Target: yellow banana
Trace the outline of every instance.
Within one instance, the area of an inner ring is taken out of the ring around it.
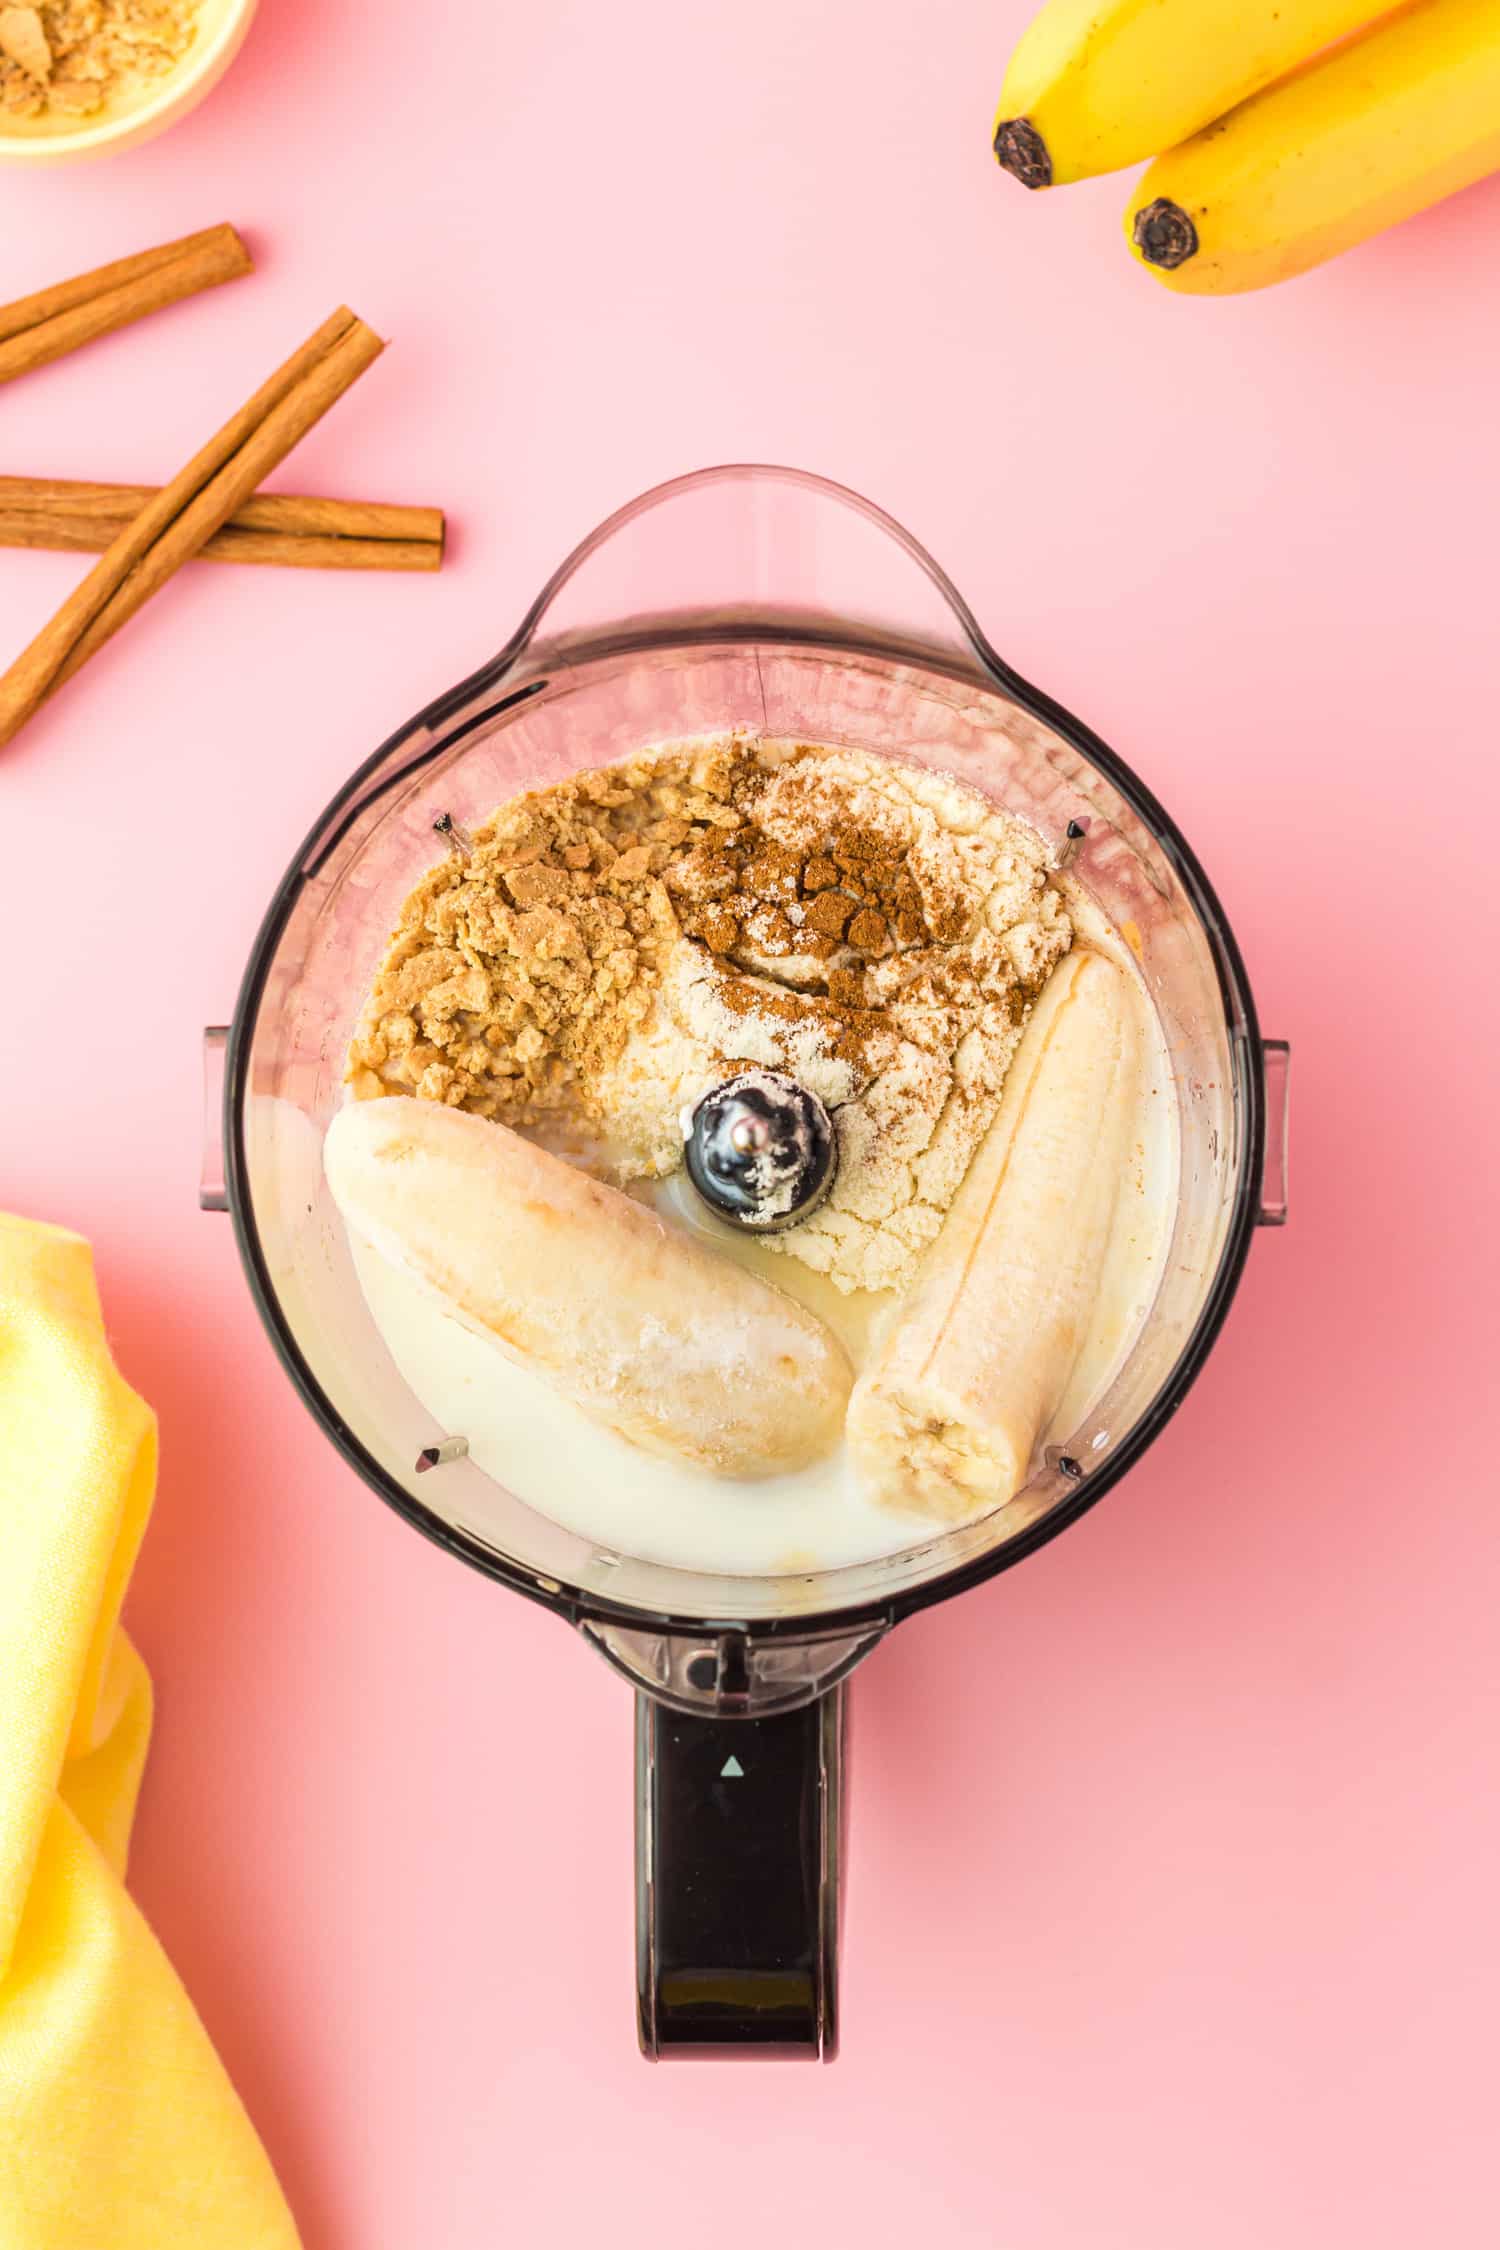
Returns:
[[[1171,290],[1216,295],[1254,289],[1299,274],[1500,168],[1500,0],[1416,0],[1414,4],[1246,103],[1155,162],[1139,185],[1126,214],[1126,231],[1134,253]]]
[[[1382,13],[1393,0],[1047,0],[1011,56],[996,120],[993,145],[999,162],[1030,189],[1064,184],[1140,162],[1181,141],[1298,64]]]

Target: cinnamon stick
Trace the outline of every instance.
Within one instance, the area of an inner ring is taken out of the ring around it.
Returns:
[[[46,627],[0,679],[0,747],[10,741],[36,709],[86,662],[250,497],[260,483],[382,351],[382,341],[347,308],[340,308],[252,397],[166,487],[146,503],[116,538]]]
[[[251,271],[250,253],[232,226],[224,224],[106,265],[0,307],[0,382],[11,381],[90,341],[186,297]]]
[[[288,567],[435,572],[442,564],[445,533],[444,514],[435,509],[278,494],[256,496],[245,502],[199,551],[202,559]],[[152,487],[0,475],[0,546],[100,553],[156,494]]]

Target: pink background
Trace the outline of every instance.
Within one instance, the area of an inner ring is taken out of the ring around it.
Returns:
[[[131,1607],[161,1698],[134,1878],[280,2165],[311,2250],[610,2240],[620,2250],[691,2234],[1081,2250],[1319,2250],[1493,2241],[1497,1656],[1493,1396],[1495,638],[1497,182],[1282,292],[1221,304],[1169,298],[1125,257],[1119,180],[1028,202],[988,161],[989,103],[1028,0],[770,0],[735,10],[688,0],[456,0],[448,10],[268,0],[242,59],[204,109],[157,144],[96,168],[5,178],[4,296],[225,216],[253,235],[260,273],[5,391],[5,470],[161,479],[340,298],[393,337],[393,350],[275,480],[287,488],[446,504],[457,524],[451,568],[429,581],[190,570],[0,758],[4,1199],[93,1237],[121,1363],[162,1414],[163,1486]],[[931,544],[1009,656],[1101,728],[1175,811],[1221,887],[1272,1031],[1295,1043],[1293,1225],[1259,1240],[1225,1340],[1151,1459],[1083,1525],[1023,1569],[902,1629],[858,1678],[844,2055],[835,2068],[645,2068],[633,2052],[629,1694],[554,1621],[444,1559],[376,1504],[304,1417],[253,1317],[226,1221],[197,1215],[199,1026],[227,1015],[258,918],[308,820],[385,731],[499,644],[561,552],[622,498],[706,460],[795,461],[867,490]],[[5,647],[19,648],[79,574],[69,557],[0,556]]]

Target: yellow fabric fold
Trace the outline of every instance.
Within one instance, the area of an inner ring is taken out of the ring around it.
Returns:
[[[123,1885],[129,1838],[152,1723],[150,1678],[118,1618],[153,1496],[156,1467],[155,1417],[113,1368],[87,1242],[67,1231],[0,1214],[0,2250],[295,2250],[297,2235],[268,2161],[186,1993]]]

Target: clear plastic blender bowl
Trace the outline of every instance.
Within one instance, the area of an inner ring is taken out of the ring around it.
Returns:
[[[1226,1315],[1256,1224],[1284,1219],[1285,1047],[1262,1041],[1240,954],[1204,873],[1167,813],[1099,739],[1001,663],[948,579],[899,526],[857,495],[796,471],[734,466],[702,472],[649,493],[604,523],[560,568],[502,654],[392,737],[348,782],[297,853],[255,942],[232,1028],[207,1034],[214,1117],[202,1200],[232,1212],[250,1286],[290,1377],[345,1458],[408,1521],[466,1560],[573,1623],[638,1687],[638,1979],[646,2053],[834,2053],[845,1676],[894,1623],[1014,1562],[1081,1514],[1135,1460],[1183,1397]],[[343,1097],[344,1053],[403,899],[442,850],[436,824],[478,825],[505,799],[660,741],[736,728],[893,756],[954,775],[1032,823],[1133,951],[1165,1034],[1181,1159],[1171,1246],[1152,1313],[1109,1389],[1073,1434],[1049,1445],[1024,1489],[1002,1510],[880,1560],[821,1573],[755,1578],[705,1575],[603,1548],[550,1521],[482,1471],[408,1390],[371,1318],[321,1168],[321,1137]]]

